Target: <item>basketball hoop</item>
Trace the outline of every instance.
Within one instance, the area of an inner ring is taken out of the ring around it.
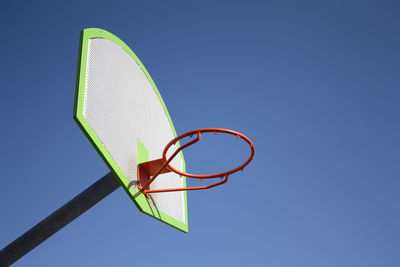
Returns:
[[[178,191],[182,191],[208,189],[225,183],[228,181],[229,175],[245,168],[250,162],[253,159],[255,152],[254,144],[248,137],[241,133],[232,130],[220,128],[206,128],[189,131],[175,138],[168,143],[164,149],[161,160],[159,159],[138,164],[138,187],[147,197],[149,193],[154,193]],[[200,140],[203,133],[223,133],[233,135],[239,139],[243,139],[249,146],[251,151],[249,156],[243,164],[233,169],[219,173],[207,175],[202,175],[186,173],[179,170],[170,165],[171,162],[180,151],[192,145]],[[149,189],[150,184],[161,174],[171,172],[171,171],[182,176],[199,179],[221,178],[223,180],[209,185],[203,186],[180,188],[170,188],[153,190]],[[180,140],[186,137],[191,137],[196,135],[196,138],[186,144],[181,146],[167,159],[167,153],[170,147],[175,144]]]

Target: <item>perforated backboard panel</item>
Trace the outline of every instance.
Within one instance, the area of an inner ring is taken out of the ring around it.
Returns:
[[[173,124],[159,92],[147,71],[135,54],[117,37],[106,31],[99,29],[85,29],[82,34],[81,43],[81,53],[75,114],[75,118],[105,161],[120,180],[122,185],[141,211],[173,226],[183,231],[188,231],[187,216],[186,192],[153,193],[148,200],[137,188],[137,164],[149,160],[159,159],[166,144],[176,136]],[[185,187],[186,183],[185,179],[174,173],[162,174],[151,186],[151,189]],[[174,159],[173,165],[181,170],[185,168],[184,159],[182,154]],[[175,147],[169,150],[174,151]]]

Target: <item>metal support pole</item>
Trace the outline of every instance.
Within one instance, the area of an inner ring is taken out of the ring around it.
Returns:
[[[103,199],[117,189],[120,185],[112,173],[109,173],[103,177],[50,215],[0,251],[0,267],[9,266],[40,244],[55,233]]]

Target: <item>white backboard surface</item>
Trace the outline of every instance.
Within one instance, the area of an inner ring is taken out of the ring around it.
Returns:
[[[102,29],[85,29],[82,33],[75,115],[76,120],[108,165],[120,180],[122,185],[141,211],[183,231],[188,232],[186,191],[182,191],[163,193],[153,193],[150,198],[146,198],[137,188],[137,164],[149,160],[159,159],[166,144],[176,136],[173,124],[159,92],[147,71],[141,62],[128,46],[114,35]],[[167,173],[159,176],[152,184],[150,189],[186,187],[186,180],[175,173]],[[185,169],[184,159],[182,154],[174,159],[173,165],[181,170]],[[169,151],[173,151],[177,147],[172,147]]]

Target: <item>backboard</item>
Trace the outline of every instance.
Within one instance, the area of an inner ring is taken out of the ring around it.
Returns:
[[[186,191],[162,193],[153,193],[149,199],[137,189],[137,164],[151,160],[160,158],[165,145],[177,135],[170,116],[160,93],[150,75],[140,60],[128,46],[116,36],[102,29],[90,28],[82,31],[77,81],[77,89],[75,102],[74,117],[79,126],[87,136],[105,162],[116,176],[127,193],[141,211],[184,232],[188,232],[187,201]],[[172,172],[163,175],[151,184],[151,189],[177,187],[186,187],[186,178]],[[173,166],[183,171],[185,170],[185,161],[182,153],[173,160]]]

